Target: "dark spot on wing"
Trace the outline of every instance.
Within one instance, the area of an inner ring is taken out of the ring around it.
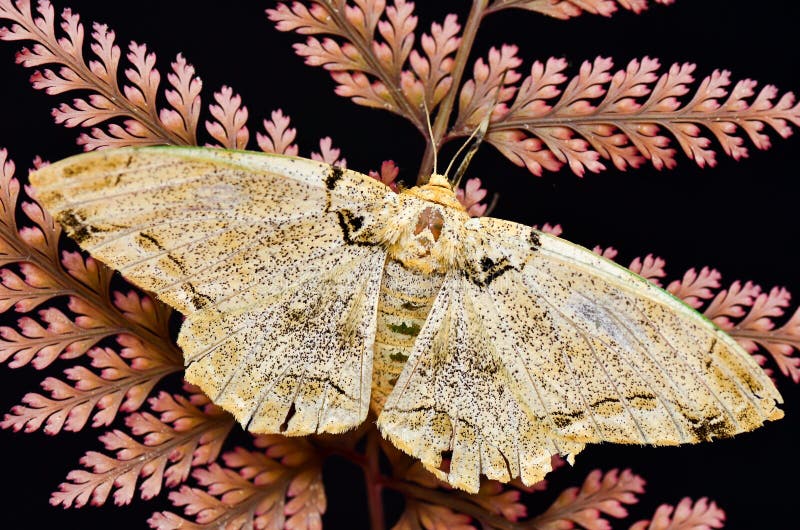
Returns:
[[[85,172],[87,168],[85,164],[72,164],[67,166],[62,169],[62,175],[67,178],[69,178],[77,174],[81,174]]]
[[[353,214],[350,210],[343,209],[336,211],[339,224],[342,231],[345,242],[351,245],[364,245],[371,246],[375,244],[362,238],[364,234],[357,234],[358,231],[361,230],[364,224],[364,217]]]
[[[281,433],[286,432],[289,423],[296,413],[296,408],[294,403],[292,403],[288,411],[284,422],[280,425],[279,430]]]
[[[562,412],[553,412],[551,416],[556,427],[561,428],[565,427],[571,424],[580,419],[584,416],[584,412],[579,410],[580,411]]]
[[[538,233],[535,229],[531,229],[530,238],[529,236],[530,247],[532,251],[538,250],[541,246],[541,241]]]
[[[157,248],[158,250],[165,251],[165,247],[153,236],[144,232],[142,232],[137,236],[147,241]],[[175,264],[182,273],[186,274],[187,271],[183,263],[177,258],[171,254],[167,253],[166,257]]]
[[[640,393],[627,397],[628,401],[635,407],[639,409],[644,409],[651,410],[656,408],[657,404],[657,400],[656,396],[650,394]]]
[[[352,228],[356,231],[360,230],[363,225],[363,217],[359,216],[352,216],[350,219],[350,224]]]
[[[337,385],[333,379],[324,378],[320,377],[314,377],[304,376],[304,379],[310,381],[315,381],[322,384],[330,387],[339,394],[345,397],[351,398],[344,390],[344,389]]]
[[[93,230],[91,226],[85,223],[85,221],[71,209],[68,209],[61,212],[56,216],[59,223],[66,227],[69,235],[79,243],[81,243],[93,235]]]
[[[337,182],[342,178],[343,174],[343,169],[338,166],[331,166],[329,174],[325,181],[326,186],[329,190],[333,190],[335,187]]]
[[[465,269],[465,275],[474,283],[480,287],[487,287],[494,280],[509,270],[518,270],[504,257],[496,261],[485,255],[478,263],[478,269],[469,271]]]
[[[732,430],[726,421],[720,417],[712,417],[710,418],[687,418],[690,423],[690,429],[695,437],[699,440],[706,441],[710,441],[715,438],[718,439],[731,437],[733,434]]]
[[[619,403],[619,399],[615,398],[606,398],[599,400],[591,404],[590,405],[591,408],[596,408],[602,406],[603,404],[610,403]]]
[[[205,294],[198,292],[195,287],[191,282],[187,282],[186,286],[192,294],[192,304],[196,310],[201,309],[207,305],[207,302],[213,302],[213,299],[209,296]]]
[[[164,248],[156,238],[146,233],[143,232],[139,234],[140,237],[148,241],[153,244],[156,248],[163,251],[165,249]]]
[[[715,348],[717,342],[717,338],[715,336],[712,340],[712,341],[711,345],[708,351],[708,355],[707,359],[705,363],[705,368],[708,369],[711,367],[713,360],[713,354],[714,346]]]
[[[183,263],[177,258],[171,254],[167,254],[167,258],[175,264],[184,274],[187,272],[185,268]]]

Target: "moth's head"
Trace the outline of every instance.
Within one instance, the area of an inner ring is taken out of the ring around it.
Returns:
[[[445,176],[434,173],[430,177],[427,183],[421,186],[416,186],[403,192],[421,199],[428,201],[461,211],[467,211],[464,207],[458,200],[449,181]]]
[[[401,206],[390,227],[387,227],[386,239],[389,244],[389,256],[401,262],[405,267],[427,273],[442,273],[450,269],[457,260],[462,238],[463,224],[469,219],[469,215],[456,197],[446,178],[440,175],[433,175],[427,184],[403,191],[400,196]]]

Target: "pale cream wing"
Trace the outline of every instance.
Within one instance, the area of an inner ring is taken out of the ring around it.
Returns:
[[[453,485],[475,492],[480,474],[503,480],[519,475],[528,485],[549,471],[549,454],[559,451],[574,455],[586,443],[605,441],[662,445],[695,442],[751,430],[783,414],[776,406],[782,399],[769,378],[735,341],[685,304],[638,276],[588,250],[515,223],[487,218],[470,220],[465,227],[464,269],[448,278],[402,374],[378,422],[383,432],[394,442],[433,469],[439,468],[441,452],[453,451],[449,473],[438,472]]]
[[[446,277],[406,364],[378,419],[378,425],[383,435],[397,447],[422,461],[429,470],[452,485],[470,492],[478,492],[481,475],[506,482],[520,475],[527,485],[539,481],[550,470],[551,454],[575,454],[583,448],[583,444],[556,439],[550,429],[535,418],[546,415],[543,407],[533,408],[519,396],[517,380],[525,369],[521,363],[507,358],[506,345],[497,334],[494,310],[481,291],[464,280],[463,271],[453,269]],[[449,468],[442,464],[445,457],[450,459]]]
[[[80,155],[44,168],[30,177],[38,198],[82,247],[187,316],[178,339],[187,363],[186,377],[252,431],[297,434],[344,431],[361,423],[368,411],[377,300],[386,253],[376,235],[397,208],[397,197],[388,187],[366,176],[308,160],[281,156],[210,149],[165,147],[112,150]]]

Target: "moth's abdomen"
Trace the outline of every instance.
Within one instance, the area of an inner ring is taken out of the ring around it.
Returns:
[[[438,292],[443,280],[443,275],[423,273],[405,268],[397,261],[391,259],[386,262],[379,298],[377,317],[377,327],[374,350],[371,408],[377,413],[381,411],[401,372],[412,350],[417,337],[427,317],[434,299]]]

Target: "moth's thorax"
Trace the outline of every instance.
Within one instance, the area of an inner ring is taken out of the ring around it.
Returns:
[[[440,175],[433,175],[428,184],[403,191],[400,195],[401,207],[390,238],[389,257],[398,261],[408,268],[425,273],[443,273],[453,267],[457,261],[463,225],[470,217],[457,198],[446,179]]]

